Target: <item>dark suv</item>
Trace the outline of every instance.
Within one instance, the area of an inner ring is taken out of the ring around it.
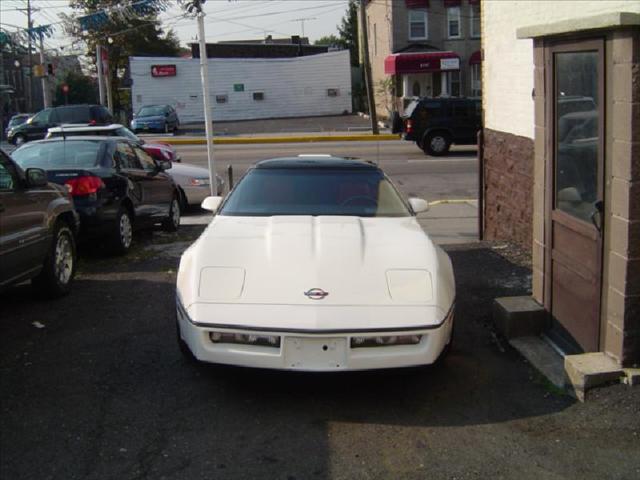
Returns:
[[[108,109],[101,105],[68,105],[56,107],[45,108],[32,117],[27,122],[10,129],[7,134],[7,141],[17,146],[29,141],[43,139],[46,135],[49,128],[64,124],[106,125],[113,123],[113,118]]]
[[[423,98],[410,102],[402,116],[396,115],[393,122],[393,133],[402,133],[405,140],[414,141],[427,154],[435,156],[447,155],[451,144],[466,145],[477,144],[477,132],[482,128],[481,99],[453,98]]]
[[[78,226],[78,217],[74,210],[72,201],[68,193],[64,188],[48,183],[46,173],[40,168],[30,168],[24,171],[11,160],[4,152],[0,152],[0,289],[30,279],[35,286],[39,287],[52,296],[64,295],[69,291],[75,272],[76,261],[75,236]]]

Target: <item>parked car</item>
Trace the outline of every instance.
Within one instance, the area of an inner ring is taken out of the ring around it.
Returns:
[[[102,136],[118,136],[127,138],[143,149],[155,159],[159,161],[171,160],[173,166],[167,171],[178,186],[181,205],[183,209],[189,206],[200,205],[204,198],[210,195],[210,187],[209,170],[195,165],[179,163],[181,159],[172,145],[160,142],[149,143],[138,137],[127,128],[119,124],[114,124],[105,126],[68,125],[50,128],[46,138],[54,138],[66,136],[85,136],[89,135]],[[218,192],[222,192],[225,182],[220,176],[216,174],[218,185]]]
[[[34,113],[19,113],[14,115],[10,118],[4,133],[6,139],[8,136],[8,134],[11,129],[26,122]]]
[[[178,342],[184,355],[200,361],[263,368],[311,371],[334,371],[376,369],[431,364],[447,352],[451,344],[454,312],[455,282],[450,258],[421,229],[415,214],[428,209],[428,202],[414,198],[405,201],[379,167],[369,163],[340,157],[307,157],[264,160],[248,171],[223,202],[222,197],[208,197],[202,207],[217,213],[204,233],[182,256],[178,273],[176,310]]]
[[[396,113],[392,121],[392,133],[402,133],[404,140],[413,141],[427,154],[435,156],[441,156],[447,154],[452,144],[463,145],[473,145],[477,143],[477,133],[482,127],[481,100],[468,98],[423,98],[412,101],[407,107],[402,117]]]
[[[134,115],[134,119],[131,122],[131,128],[135,134],[144,131],[157,131],[167,133],[177,131],[180,124],[178,116],[174,108],[170,105],[149,105],[141,107]]]
[[[7,141],[17,146],[29,141],[43,139],[46,135],[49,128],[64,124],[82,124],[101,125],[113,123],[113,118],[110,112],[102,105],[69,105],[65,106],[46,108],[31,117],[24,123],[15,127],[11,128],[7,134]]]
[[[65,186],[70,192],[81,221],[80,238],[106,238],[117,253],[125,253],[131,246],[134,229],[153,226],[160,223],[166,231],[177,231],[180,221],[179,194],[176,185],[165,171],[171,167],[171,163],[155,161],[137,145],[122,137],[69,137],[44,140],[24,145],[12,153],[14,160],[23,168],[37,167],[46,170],[50,181]]]
[[[67,191],[59,186],[48,183],[46,174],[41,168],[28,168],[25,172],[0,149],[0,289],[28,280],[52,296],[60,296],[69,292],[75,274],[76,264],[75,236],[78,226],[78,217],[74,210],[73,203]]]

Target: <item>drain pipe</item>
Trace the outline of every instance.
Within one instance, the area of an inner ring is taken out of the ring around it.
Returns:
[[[477,134],[478,160],[478,240],[484,240],[484,167],[484,151],[483,144],[484,146],[483,129],[480,129]]]

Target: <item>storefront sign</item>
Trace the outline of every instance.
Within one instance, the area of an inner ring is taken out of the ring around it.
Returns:
[[[152,77],[171,77],[177,75],[177,70],[176,65],[151,65],[151,73]]]
[[[460,69],[459,58],[441,58],[440,61],[440,69],[443,70],[458,70]]]

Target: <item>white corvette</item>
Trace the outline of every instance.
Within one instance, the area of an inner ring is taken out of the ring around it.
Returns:
[[[412,198],[405,202],[379,167],[365,162],[333,157],[306,157],[264,160],[249,171],[223,202],[221,197],[208,197],[201,206],[217,213],[199,239],[182,254],[177,281],[177,313],[178,341],[184,354],[204,362],[265,368],[310,371],[330,371],[376,369],[433,364],[449,347],[452,335],[455,289],[452,265],[446,253],[431,241],[418,224],[414,214],[429,208],[426,201]]]

